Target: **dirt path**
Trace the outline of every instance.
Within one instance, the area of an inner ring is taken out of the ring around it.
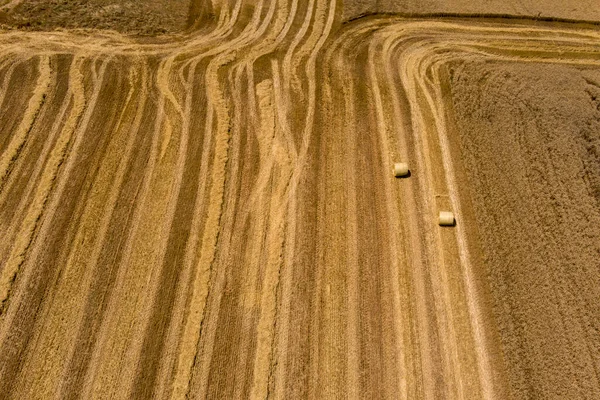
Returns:
[[[461,195],[463,161],[453,152],[448,117],[447,67],[458,60],[541,62],[597,67],[599,51],[597,29],[560,24],[545,26],[466,20],[409,20],[391,17],[371,18],[342,26],[340,5],[334,0],[238,2],[212,1],[215,18],[209,30],[143,44],[113,32],[96,34],[3,32],[0,36],[0,104],[10,128],[0,139],[0,301],[0,391],[10,398],[340,398],[507,398],[507,367],[495,330],[475,237],[463,219],[473,208]],[[453,229],[440,229],[434,220],[438,210],[453,209],[460,223]],[[394,180],[390,166],[399,159],[411,164],[411,178]]]

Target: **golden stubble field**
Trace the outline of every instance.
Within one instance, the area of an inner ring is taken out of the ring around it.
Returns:
[[[344,24],[344,8],[335,0],[215,1],[191,5],[187,31],[155,37],[134,37],[108,30],[1,31],[0,40],[0,392],[4,398],[399,398],[416,399],[595,398],[599,395],[598,240],[600,31],[595,23],[476,18],[407,18],[391,15],[366,17]],[[452,210],[458,219],[455,228],[440,228],[435,217],[440,210]],[[391,167],[396,160],[410,163],[411,177],[395,180]]]

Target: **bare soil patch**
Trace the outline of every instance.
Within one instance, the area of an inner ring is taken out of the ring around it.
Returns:
[[[567,2],[560,0],[493,0],[487,1],[465,0],[428,0],[424,1],[418,0],[346,0],[344,2],[343,19],[348,20],[363,15],[377,13],[425,14],[432,13],[473,14],[490,14],[537,17],[547,17],[582,20],[600,20],[600,11],[595,0],[580,0],[576,2]]]
[[[63,27],[67,29],[80,28],[109,29],[130,34],[154,35],[182,31],[186,26],[190,4],[190,0],[154,0],[132,1],[108,0],[32,0],[23,2],[10,9],[0,13],[0,22],[10,27],[31,30],[50,30]]]

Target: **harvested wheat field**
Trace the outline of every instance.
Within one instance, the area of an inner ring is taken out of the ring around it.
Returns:
[[[412,3],[325,0],[141,1],[139,6],[113,0],[3,0],[0,17],[0,398],[223,399],[600,399],[600,21],[600,10],[590,1],[588,10],[556,2],[493,2],[483,11],[481,2],[429,3],[423,9]],[[443,227],[437,223],[440,211],[452,211],[457,224]],[[401,161],[411,169],[395,179],[393,166]]]

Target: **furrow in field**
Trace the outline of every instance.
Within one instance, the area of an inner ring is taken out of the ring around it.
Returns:
[[[255,328],[255,322],[250,312],[245,310],[244,304],[251,300],[242,300],[253,295],[252,281],[256,282],[257,271],[242,266],[234,277],[228,270],[235,265],[233,260],[249,265],[242,261],[247,251],[252,255],[253,242],[245,243],[247,223],[252,221],[252,194],[245,195],[246,190],[252,189],[249,185],[253,180],[251,171],[243,172],[247,176],[240,182],[241,186],[236,182],[240,173],[251,164],[243,163],[243,159],[253,160],[252,152],[241,159],[237,155],[252,149],[246,146],[250,141],[244,139],[240,144],[240,139],[246,136],[244,125],[237,127],[236,120],[240,121],[249,120],[250,115],[238,119],[243,109],[243,103],[233,94],[233,107],[231,161],[229,169],[232,179],[226,190],[230,199],[224,206],[222,222],[222,232],[219,239],[222,244],[214,266],[215,273],[214,280],[215,290],[209,299],[217,312],[207,315],[208,319],[203,322],[203,330],[207,335],[208,342],[201,340],[201,348],[206,358],[204,362],[210,361],[212,365],[218,365],[235,354],[239,357],[240,369],[244,370],[250,367],[250,357],[253,353],[252,348],[236,351],[236,345],[231,348],[222,346],[228,339],[235,343],[245,343],[246,337],[234,338],[245,331],[236,329],[230,330],[229,325],[238,327],[246,325],[250,332]],[[222,379],[213,379],[209,377],[207,368],[198,363],[197,370],[202,372],[197,381],[201,385],[200,396],[206,389],[210,393],[221,388]],[[234,73],[230,73],[228,79],[230,86],[242,91],[242,98],[253,95],[253,87],[243,85],[241,79],[241,69]],[[274,14],[273,2],[267,10],[268,24],[258,28],[259,32],[269,32],[274,28],[276,32],[266,33],[274,38],[283,26],[276,18],[272,26],[270,21]],[[248,392],[249,377],[244,377],[236,370],[236,377],[243,380],[236,385],[235,391]],[[220,310],[227,307],[227,304],[240,301],[240,313],[221,314]],[[222,329],[226,330],[218,335],[213,347],[206,344],[212,342],[211,337]],[[238,248],[242,249],[238,259],[230,250]],[[218,288],[227,285],[226,296],[222,296]],[[215,382],[214,386],[205,387],[207,378]],[[248,206],[238,205],[241,199],[248,199]],[[253,49],[247,48],[253,58]],[[252,76],[250,68],[247,76]],[[245,287],[251,292],[246,294]],[[244,63],[243,57],[239,62]],[[262,221],[260,216],[257,222]]]
[[[79,201],[85,207],[77,209],[81,216],[73,227],[66,228],[74,234],[64,232],[64,237],[73,239],[69,246],[65,247],[57,258],[64,260],[65,265],[51,287],[46,290],[47,301],[43,304],[38,322],[23,361],[23,381],[19,383],[22,396],[32,397],[41,395],[48,396],[55,394],[64,378],[63,369],[53,367],[57,365],[67,366],[71,349],[75,345],[75,341],[62,339],[76,337],[80,327],[81,314],[84,310],[89,288],[89,277],[93,272],[95,254],[102,244],[104,227],[98,224],[98,218],[104,218],[105,208],[115,206],[107,200],[111,186],[107,182],[113,182],[114,168],[118,165],[115,150],[121,147],[124,140],[123,136],[115,135],[114,140],[118,142],[107,145],[100,142],[96,148],[99,163],[97,173],[90,177],[93,183],[92,189],[87,193],[85,201]],[[108,127],[117,126],[116,131],[122,131],[120,124],[127,124],[125,113],[128,109],[133,89],[130,89],[128,98],[122,103],[118,101],[114,113],[103,113],[102,118],[105,123],[105,131],[96,131],[97,137],[110,138],[106,133]],[[110,65],[107,72],[116,77],[105,85],[99,101],[103,102],[103,96],[111,96],[117,92],[123,77],[115,74],[116,70]],[[105,146],[107,158],[102,157],[100,149]],[[96,126],[93,116],[89,126]]]
[[[71,252],[67,266],[72,265],[73,274],[81,274],[68,283],[80,285],[78,295],[72,297],[79,300],[79,308],[71,327],[73,334],[64,336],[94,338],[94,328],[85,314],[101,319],[103,313],[96,314],[93,292],[98,289],[93,285],[99,282],[95,278],[98,274],[109,275],[108,271],[102,271],[101,257],[104,247],[109,241],[110,227],[125,180],[126,172],[132,161],[136,139],[146,102],[148,73],[145,65],[137,64],[141,71],[130,69],[128,73],[128,86],[126,98],[123,104],[121,113],[115,125],[115,137],[108,146],[106,156],[99,168],[97,184],[105,180],[110,180],[111,184],[106,191],[97,191],[95,197],[90,198],[88,211],[90,228],[78,232],[82,237],[81,251]],[[81,340],[74,340],[67,346],[64,367],[58,371],[60,382],[53,387],[59,387],[58,394],[62,397],[67,397],[74,391],[79,389],[82,374],[85,370],[87,352]],[[108,292],[110,285],[99,289]],[[69,289],[64,292],[70,293]]]
[[[171,380],[181,356],[180,350],[185,343],[186,337],[182,336],[186,318],[186,305],[189,296],[193,293],[194,279],[207,279],[207,275],[199,275],[194,278],[195,265],[197,261],[197,249],[207,213],[204,207],[206,203],[210,181],[209,171],[213,162],[210,156],[213,152],[212,137],[211,132],[213,125],[211,106],[206,103],[205,95],[201,94],[199,99],[194,99],[193,110],[199,115],[190,117],[200,126],[196,128],[195,140],[196,152],[196,174],[190,177],[190,184],[196,200],[190,202],[192,205],[189,231],[180,261],[183,265],[180,278],[181,288],[177,291],[174,302],[172,315],[164,350],[171,353],[169,363],[161,363],[159,374],[159,384],[158,391],[168,397],[174,388]],[[195,89],[202,88],[201,82],[196,82]],[[203,72],[205,67],[198,67]],[[205,115],[205,120],[199,117]]]
[[[281,390],[287,389],[295,396],[317,395],[320,388],[324,389],[317,377],[320,367],[338,369],[338,361],[331,357],[324,363],[319,366],[318,360],[320,327],[319,317],[316,312],[322,290],[319,286],[317,271],[312,272],[316,248],[310,237],[314,237],[316,227],[311,219],[315,216],[316,208],[315,195],[302,193],[302,186],[314,184],[315,175],[308,171],[317,160],[317,146],[310,146],[314,133],[316,99],[315,67],[316,59],[333,26],[336,11],[334,2],[329,2],[327,7],[314,6],[314,17],[311,9],[307,11],[306,18],[314,18],[319,29],[312,30],[307,39],[315,44],[311,51],[307,54],[303,52],[296,54],[291,46],[283,61],[282,67],[283,99],[289,105],[298,95],[290,90],[293,72],[303,64],[308,81],[307,92],[308,102],[302,102],[302,107],[288,108],[290,114],[296,118],[290,118],[290,126],[295,145],[299,150],[290,184],[290,209],[288,231],[286,235],[286,249],[282,274],[282,321],[278,326],[277,345],[279,356],[275,373],[275,397],[283,396]],[[287,351],[283,351],[291,341],[297,345]],[[288,330],[298,324],[306,324],[302,329]],[[311,360],[308,366],[297,361],[304,359]],[[297,288],[295,294],[290,293],[292,284]],[[297,36],[305,34],[303,25]],[[287,362],[290,356],[296,359],[291,363]],[[297,322],[287,319],[292,316],[296,317]],[[291,63],[292,67],[286,69],[286,62]],[[296,39],[293,43],[299,44],[301,39]],[[339,350],[331,349],[334,355]],[[309,323],[306,319],[312,314]],[[305,237],[298,237],[299,232]],[[323,330],[328,333],[334,332]],[[308,381],[299,380],[304,378]],[[300,278],[302,283],[298,284]]]
[[[3,188],[6,180],[11,171],[11,167],[18,157],[26,141],[34,123],[45,101],[51,82],[51,72],[50,59],[47,55],[39,57],[38,76],[35,88],[29,100],[22,118],[13,135],[10,135],[10,140],[0,156],[0,192]],[[0,301],[5,301],[5,294],[0,293]],[[0,287],[5,286],[4,279],[0,280]],[[14,87],[13,90],[18,90]]]
[[[73,99],[73,107],[47,161],[26,216],[20,224],[20,228],[7,263],[8,267],[14,266],[22,269],[17,279],[18,286],[9,300],[0,334],[1,343],[8,348],[7,355],[12,361],[3,365],[7,368],[21,368],[22,364],[15,364],[23,355],[32,336],[34,323],[39,322],[36,318],[39,310],[39,304],[45,300],[43,294],[48,289],[49,283],[44,268],[48,265],[38,260],[47,253],[49,243],[41,240],[33,240],[37,237],[46,238],[52,226],[51,222],[57,214],[58,207],[73,168],[75,156],[80,145],[83,137],[82,128],[89,121],[91,108],[84,112],[86,102],[83,84],[82,67],[83,59],[73,59],[70,69],[70,85],[69,90]],[[103,63],[101,76],[94,82],[94,89],[90,96],[89,104],[94,104],[100,91],[102,75],[106,67]],[[5,340],[11,335],[14,329],[25,331],[27,335],[22,335],[17,346]],[[59,249],[51,248],[50,253]],[[18,352],[16,357],[12,352]],[[10,381],[11,386],[16,382]]]
[[[188,317],[184,328],[172,397],[181,398],[188,395],[190,382],[198,348],[198,343],[204,324],[204,310],[208,294],[208,275],[214,260],[217,241],[220,229],[225,181],[225,172],[228,156],[230,133],[229,111],[224,95],[221,90],[218,75],[219,67],[233,59],[232,55],[228,54],[211,61],[207,69],[206,76],[208,107],[208,111],[213,119],[215,135],[214,140],[214,152],[208,192],[207,216],[205,222],[200,246],[198,250],[200,254],[196,269],[197,273],[195,278]]]
[[[70,97],[67,92],[69,84],[64,80],[59,81],[57,72],[53,70],[51,87],[46,99],[47,106],[42,108],[35,124],[31,129],[27,143],[22,150],[21,157],[14,163],[12,172],[7,179],[3,189],[0,193],[0,219],[6,224],[2,234],[3,239],[0,245],[0,260],[6,261],[21,222],[26,214],[25,212],[32,199],[40,175],[58,134],[65,121],[64,116],[70,105]],[[56,68],[68,66],[70,62],[69,57],[57,57],[54,61]]]
[[[342,131],[346,139],[345,148],[346,155],[343,160],[343,176],[345,180],[346,212],[346,256],[348,273],[347,284],[347,320],[346,324],[347,338],[347,351],[346,366],[348,399],[358,399],[362,396],[360,378],[361,374],[360,361],[361,355],[359,343],[360,327],[359,321],[360,317],[359,309],[360,291],[359,277],[360,269],[358,250],[359,237],[357,216],[358,212],[357,203],[356,176],[358,170],[356,158],[358,140],[354,126],[356,115],[356,109],[353,102],[355,97],[354,82],[347,77],[341,79],[344,107],[344,125]],[[339,64],[335,67],[340,68]]]
[[[315,340],[311,342],[311,367],[309,385],[309,396],[316,398],[330,398],[337,394],[345,396],[347,392],[346,366],[344,354],[347,350],[346,335],[344,335],[345,322],[347,285],[345,277],[346,253],[346,233],[344,229],[344,209],[346,202],[344,187],[344,139],[342,135],[328,133],[342,131],[342,121],[334,117],[333,100],[324,95],[325,102],[316,113],[314,135],[320,138],[314,143],[318,159],[317,185],[316,245],[314,257],[316,272],[315,281],[316,303],[319,307],[312,317],[311,326],[311,334],[315,336]]]
[[[211,61],[208,67],[206,77],[209,119],[215,118],[215,127],[218,134],[215,146],[215,152],[210,187],[208,195],[211,206],[207,207],[208,213],[204,228],[202,244],[198,249],[201,253],[196,269],[197,273],[194,281],[189,318],[186,322],[181,342],[182,348],[179,358],[175,380],[174,397],[182,396],[187,392],[195,356],[198,349],[197,344],[204,325],[203,311],[207,300],[211,266],[214,259],[214,250],[219,230],[218,226],[221,216],[222,199],[224,188],[225,165],[227,161],[227,152],[230,132],[229,111],[224,107],[225,101],[219,93],[218,69],[234,59],[235,54],[228,49],[224,54]],[[236,41],[232,43],[233,47],[242,46],[254,33],[251,29],[264,31],[269,23],[263,23],[261,29],[258,17],[263,7],[258,7],[255,11],[251,22]],[[269,15],[273,15],[274,10],[271,6]],[[220,51],[225,51],[227,47],[222,47]]]
[[[457,338],[451,305],[450,295],[448,291],[447,262],[444,257],[440,244],[439,232],[428,229],[426,243],[429,258],[427,268],[434,295],[434,303],[440,349],[442,353],[441,357],[445,387],[444,391],[457,398],[463,398],[465,394],[461,377],[461,366],[458,361]],[[411,106],[411,119],[413,123],[413,133],[420,136],[421,145],[417,148],[422,150],[419,155],[425,176],[425,206],[423,211],[429,220],[433,219],[443,204],[440,200],[447,196],[447,190],[439,179],[439,166],[432,161],[433,152],[437,147],[437,143],[431,141],[427,133],[428,123],[421,124],[421,120],[427,118],[421,107],[420,99],[416,98],[418,92],[413,73],[408,77],[405,73],[402,80],[408,84],[407,92]],[[405,71],[414,71],[418,66],[419,59],[411,54],[407,54]]]
[[[431,326],[436,322],[431,312],[431,294],[427,294],[426,264],[423,255],[423,234],[419,232],[418,226],[422,224],[418,205],[420,205],[419,193],[421,164],[419,159],[414,153],[415,141],[410,138],[411,123],[408,111],[410,107],[402,90],[402,84],[394,69],[398,55],[396,49],[400,40],[383,40],[382,52],[386,83],[383,88],[388,88],[388,110],[385,115],[393,116],[386,123],[392,127],[387,133],[391,152],[395,155],[394,160],[407,162],[411,167],[411,183],[397,185],[396,204],[402,216],[405,239],[409,245],[405,247],[406,257],[406,265],[412,265],[411,269],[400,274],[402,286],[397,289],[402,297],[403,318],[407,328],[410,328],[405,344],[407,356],[411,361],[406,368],[411,370],[407,375],[408,397],[436,398],[436,384],[438,372],[434,363],[436,350],[431,344],[434,337]],[[380,119],[383,113],[379,113]]]
[[[232,354],[236,354],[239,367],[235,373],[233,392],[226,396],[243,397],[248,396],[252,357],[261,355],[256,348],[255,332],[258,326],[255,308],[259,305],[256,293],[259,283],[261,268],[264,258],[262,251],[265,234],[267,212],[262,211],[267,203],[265,189],[270,182],[273,163],[270,149],[272,137],[265,137],[259,121],[254,88],[254,65],[257,59],[272,52],[284,39],[293,19],[294,15],[290,13],[286,4],[271,2],[265,18],[275,20],[257,43],[250,48],[229,72],[229,81],[233,86],[241,89],[233,91],[233,126],[247,126],[251,128],[232,132],[233,136],[247,137],[246,145],[253,142],[252,131],[256,131],[257,138],[261,149],[259,156],[260,160],[259,175],[257,179],[257,188],[252,188],[250,193],[244,193],[249,185],[241,183],[239,198],[244,199],[234,218],[241,223],[233,229],[238,233],[232,236],[232,248],[245,248],[245,254],[237,260],[246,267],[237,269],[235,283],[231,282],[232,301],[236,301],[244,312],[228,314],[225,318],[219,318],[219,328],[226,330],[218,336],[225,342],[236,343],[225,348],[212,362],[218,365],[220,358],[228,358]],[[255,159],[254,153],[247,151],[253,147],[245,147],[243,159],[248,160]],[[254,182],[253,176],[244,171],[244,182]],[[231,171],[236,171],[237,156],[232,157]],[[253,237],[261,238],[244,245],[245,241]],[[240,329],[227,329],[235,323]],[[245,120],[251,122],[250,125],[240,122]],[[242,85],[243,79],[247,79],[246,85]],[[235,145],[232,149],[232,154],[241,154],[235,153]],[[252,229],[251,233],[247,234],[246,229]],[[241,168],[246,169],[243,162]],[[262,64],[269,62],[265,59]]]
[[[123,377],[133,373],[130,369],[135,367],[135,362],[130,359],[132,350],[141,343],[139,328],[143,323],[141,309],[150,301],[147,297],[152,280],[157,272],[155,259],[160,251],[159,243],[164,232],[154,226],[165,221],[173,184],[175,178],[171,173],[174,167],[180,141],[180,122],[177,101],[168,86],[168,80],[173,60],[167,59],[161,63],[157,75],[156,88],[159,93],[157,115],[152,136],[152,143],[146,166],[141,172],[143,177],[133,217],[132,228],[126,241],[124,255],[119,265],[114,288],[110,295],[109,302],[92,358],[92,368],[88,373],[83,391],[88,395],[117,395],[128,396],[127,390],[119,385],[127,385],[132,377],[123,383]],[[114,336],[115,331],[123,334]]]
[[[4,100],[8,92],[9,94],[8,87],[16,67],[19,64],[15,58],[15,55],[12,55],[8,52],[2,52],[0,55],[2,58],[0,61],[0,77],[1,81],[0,86],[0,105],[1,109],[5,110],[9,110],[9,106],[4,104]],[[21,87],[25,83],[25,79],[21,83]],[[9,115],[3,115],[3,117],[7,117]]]
[[[265,150],[271,153],[269,158],[276,164],[271,174],[271,197],[269,207],[269,226],[266,237],[265,256],[266,267],[264,270],[261,288],[260,309],[257,326],[257,346],[254,364],[253,381],[250,394],[251,398],[267,398],[269,393],[270,381],[273,370],[273,345],[275,330],[277,307],[277,288],[279,284],[284,241],[285,219],[288,187],[291,174],[291,162],[281,130],[277,124],[275,98],[273,90],[273,83],[269,79],[258,94],[261,111],[261,129],[264,133],[266,139],[271,141]]]
[[[307,345],[308,329],[307,315],[313,308],[314,300],[303,296],[298,299],[297,294],[313,294],[313,289],[308,287],[314,278],[307,266],[312,264],[308,250],[314,246],[309,245],[301,255],[296,255],[297,249],[303,247],[299,242],[307,243],[306,238],[299,238],[298,233],[310,234],[312,227],[305,230],[299,228],[310,222],[305,218],[313,211],[314,197],[304,203],[304,211],[299,208],[305,194],[299,192],[300,176],[311,181],[314,177],[308,178],[305,173],[307,166],[306,148],[303,150],[304,156],[300,159],[298,153],[302,139],[302,133],[306,133],[306,125],[302,124],[303,109],[298,107],[294,100],[298,94],[291,91],[291,83],[294,72],[298,67],[296,59],[296,49],[305,38],[309,30],[315,8],[315,1],[310,0],[305,9],[299,8],[299,17],[304,12],[302,23],[287,46],[280,68],[276,65],[272,68],[279,126],[285,131],[287,144],[294,154],[293,173],[290,184],[288,212],[285,237],[286,237],[280,286],[281,301],[276,333],[275,352],[276,366],[273,376],[273,393],[276,398],[283,398],[285,393],[294,396],[307,396],[306,388],[307,384],[303,379],[308,375],[306,371],[307,366],[288,359],[309,359],[307,352],[312,351]],[[291,330],[293,316],[299,319],[300,326],[296,326]]]
[[[398,227],[401,221],[396,199],[397,197],[396,186],[392,179],[385,179],[383,184],[385,191],[386,219],[390,221],[389,236],[390,271],[383,275],[389,275],[392,283],[390,293],[393,312],[394,350],[396,366],[396,376],[391,376],[390,379],[399,383],[398,389],[402,397],[407,398],[406,380],[409,375],[406,363],[406,357],[404,353],[409,347],[405,341],[405,331],[408,326],[407,320],[403,319],[400,295],[400,266],[407,264],[405,257],[406,250],[403,244],[406,234],[404,229]],[[393,164],[399,158],[395,146],[398,128],[394,120],[386,120],[386,116],[395,112],[388,102],[384,104],[382,93],[388,94],[384,97],[388,99],[393,95],[382,91],[378,76],[386,76],[386,71],[381,64],[375,62],[377,55],[386,53],[383,47],[385,43],[371,43],[368,52],[368,59],[369,63],[368,70],[372,85],[372,93],[376,117],[375,127],[379,134],[381,165],[382,169]],[[385,86],[384,90],[389,87]]]
[[[180,118],[168,132],[179,133],[177,136],[169,135],[163,138],[159,157],[163,160],[169,147],[176,147],[178,139],[177,155],[167,167],[167,171],[171,186],[165,209],[161,212],[164,216],[163,224],[159,226],[161,237],[153,245],[155,253],[151,262],[157,268],[152,274],[153,279],[149,281],[144,306],[138,310],[140,317],[140,325],[134,335],[142,338],[152,330],[154,335],[158,333],[155,329],[160,326],[164,316],[156,311],[163,304],[168,303],[168,299],[161,295],[164,274],[170,271],[163,271],[168,249],[168,245],[182,188],[182,183],[187,160],[190,137],[189,121],[192,98],[191,88],[193,84],[192,76],[183,77],[181,71],[176,75],[178,84],[177,95],[184,100],[178,100],[172,90],[160,89],[168,93],[169,105],[175,108],[175,116]],[[147,374],[152,374],[153,364],[145,363],[138,365],[135,360],[152,360],[151,355],[157,352],[155,345],[148,345],[145,338],[146,344],[141,339],[128,349],[126,366],[128,366],[124,374],[124,387],[120,390],[127,393],[127,397],[136,396],[146,397],[150,395],[144,381],[152,379]],[[138,382],[137,379],[143,379],[142,384],[135,387],[129,386]],[[148,339],[152,341],[160,340],[160,336]],[[140,377],[138,372],[140,368],[145,373]],[[191,70],[195,69],[196,64],[191,64]],[[164,86],[168,87],[169,83],[164,81]],[[168,181],[164,178],[158,178],[162,181]],[[153,195],[157,194],[153,188]]]
[[[2,304],[2,321],[6,320],[8,301],[14,279],[25,259],[26,254],[30,247],[38,226],[39,220],[48,200],[48,196],[53,187],[58,170],[63,162],[68,145],[75,130],[79,117],[83,111],[84,95],[81,85],[80,66],[79,62],[71,67],[71,72],[70,82],[74,85],[70,88],[74,101],[73,109],[46,166],[46,169],[37,187],[34,199],[27,212],[27,216],[22,221],[15,241],[5,262],[4,267],[0,273],[0,297]],[[50,75],[49,64],[47,69],[40,77],[44,76],[35,96],[35,102],[33,97],[29,103],[29,107],[35,107],[35,111],[28,107],[28,117],[24,118],[19,131],[21,138],[18,134],[11,142],[12,151],[3,152],[4,178],[8,172],[8,168],[22,146],[45,95]],[[1,333],[6,331],[10,324],[2,325]],[[0,334],[0,344],[4,337]],[[50,61],[45,58],[45,64]],[[7,154],[11,154],[10,159]]]
[[[176,178],[173,189],[174,192],[167,219],[162,229],[164,233],[163,253],[159,255],[155,263],[162,266],[152,286],[155,293],[151,295],[152,310],[148,309],[146,327],[140,330],[140,335],[145,335],[143,347],[138,357],[142,362],[137,368],[136,384],[134,396],[147,397],[151,395],[160,363],[171,365],[175,362],[175,355],[166,353],[168,344],[163,339],[172,317],[171,310],[173,298],[175,294],[175,285],[178,279],[179,269],[176,263],[183,258],[184,249],[176,245],[189,233],[190,225],[188,225],[190,208],[187,203],[195,194],[193,166],[196,161],[189,156],[197,154],[200,141],[193,136],[198,132],[190,126],[194,99],[193,87],[196,87],[195,74],[202,58],[198,57],[182,64],[179,68],[179,81],[183,86],[181,90],[185,98],[182,110],[182,125],[181,130],[184,135],[184,140],[180,143],[179,156],[177,163]]]

